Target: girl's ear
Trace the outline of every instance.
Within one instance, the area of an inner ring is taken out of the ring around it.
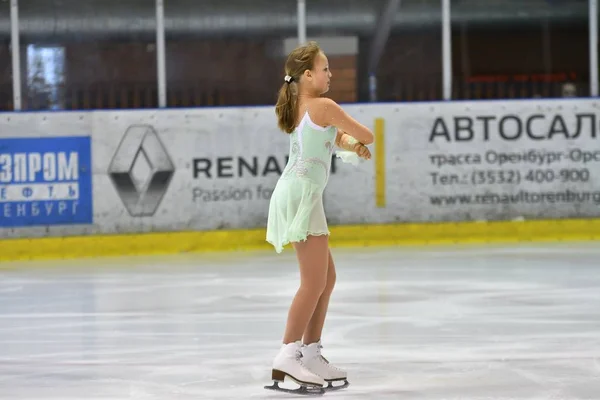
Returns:
[[[308,80],[312,80],[312,75],[311,71],[307,69],[308,70],[305,70],[303,74]]]

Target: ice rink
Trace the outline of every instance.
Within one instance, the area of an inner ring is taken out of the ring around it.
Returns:
[[[333,249],[338,276],[323,339],[325,357],[349,371],[350,388],[325,394],[324,398],[355,399],[471,399],[600,399],[600,246],[596,243],[579,244],[367,249]],[[209,255],[205,254],[0,264],[0,399],[54,400],[131,399],[253,399],[304,398],[262,389],[270,382],[270,364],[280,346],[287,310],[299,280],[294,252],[287,250],[282,254],[261,252]]]

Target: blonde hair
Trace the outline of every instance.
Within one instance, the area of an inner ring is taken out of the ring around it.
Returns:
[[[305,70],[313,70],[315,60],[321,50],[316,42],[312,41],[304,45],[298,47],[291,52],[288,57],[285,66],[286,82],[284,82],[279,91],[278,100],[276,104],[276,113],[278,121],[278,125],[281,130],[289,134],[294,131],[298,108],[298,84]]]

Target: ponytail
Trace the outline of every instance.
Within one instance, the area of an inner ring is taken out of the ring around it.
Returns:
[[[284,69],[286,73],[285,78],[285,82],[280,89],[275,111],[277,116],[279,129],[289,134],[294,131],[298,110],[298,96],[300,80],[305,71],[314,69],[314,60],[321,51],[317,43],[312,41],[304,45],[298,47],[289,54]]]
[[[296,81],[292,81],[283,84],[279,91],[278,100],[276,104],[276,113],[278,121],[278,125],[281,130],[289,134],[292,133],[295,128],[298,104],[298,89]]]

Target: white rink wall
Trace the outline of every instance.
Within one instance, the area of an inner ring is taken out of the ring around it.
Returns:
[[[141,232],[264,228],[270,195],[286,162],[289,138],[277,129],[273,107],[224,108],[0,114],[0,236],[5,237],[63,236]],[[385,160],[366,161],[356,167],[334,158],[333,171],[324,199],[330,224],[361,224],[411,222],[579,218],[594,218],[600,216],[600,125],[596,100],[563,100],[366,104],[345,106],[349,113],[372,129],[377,118],[383,119],[385,140],[370,147],[384,146]],[[376,162],[384,163],[386,205],[379,208],[375,202]]]

